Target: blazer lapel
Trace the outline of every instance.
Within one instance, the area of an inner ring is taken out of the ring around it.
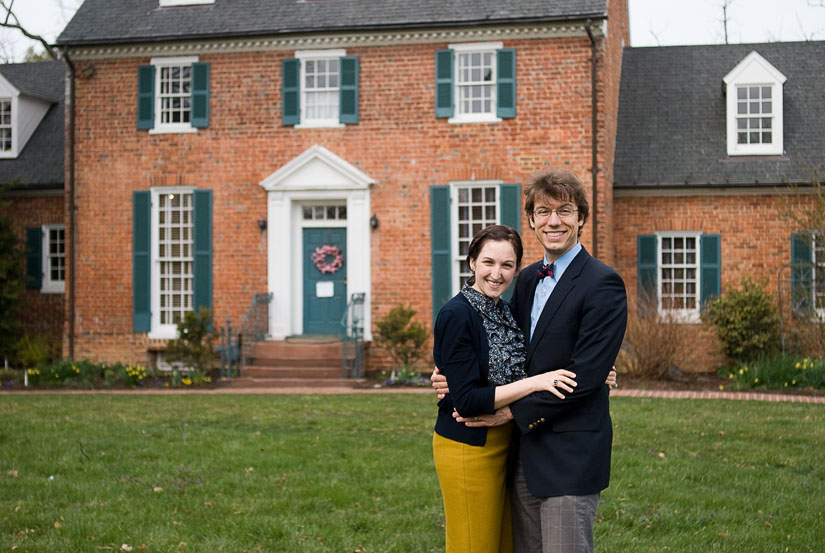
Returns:
[[[556,313],[569,293],[575,288],[577,279],[590,256],[583,247],[579,253],[564,272],[561,278],[554,288],[543,309],[528,346],[526,365],[529,366],[531,358],[544,333],[552,321]],[[529,311],[527,312],[529,332]],[[533,291],[534,296],[536,286],[534,284]]]

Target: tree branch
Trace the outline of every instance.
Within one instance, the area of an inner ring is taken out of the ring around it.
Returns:
[[[12,8],[14,1],[0,0],[0,8],[5,14],[4,21],[0,23],[0,27],[4,27],[18,30],[26,37],[30,39],[41,43],[48,55],[53,59],[58,60],[58,53],[52,47],[44,37],[30,32],[21,25],[17,17],[14,13]]]

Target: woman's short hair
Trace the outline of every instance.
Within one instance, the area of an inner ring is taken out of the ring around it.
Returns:
[[[523,245],[519,233],[511,227],[504,225],[492,225],[479,230],[472,239],[469,245],[466,260],[467,266],[470,267],[470,261],[477,259],[485,243],[489,241],[507,241],[512,245],[516,256],[516,272],[520,267],[523,255]],[[475,282],[474,275],[471,275],[467,282],[471,285]]]

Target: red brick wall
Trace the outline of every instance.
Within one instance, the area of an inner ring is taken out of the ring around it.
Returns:
[[[254,293],[266,290],[266,235],[258,230],[257,219],[266,214],[266,193],[257,183],[310,147],[319,143],[378,181],[371,190],[371,206],[381,225],[371,236],[373,321],[400,302],[412,304],[427,327],[431,320],[429,187],[456,180],[491,179],[523,183],[532,172],[551,166],[568,166],[588,182],[590,162],[590,43],[586,37],[504,41],[504,47],[517,49],[517,117],[497,124],[453,125],[434,116],[434,51],[448,44],[436,44],[348,48],[346,54],[360,56],[359,124],[340,129],[299,129],[281,126],[281,64],[293,51],[201,55],[200,61],[211,63],[210,126],[194,134],[151,134],[136,129],[136,83],[138,66],[150,62],[146,58],[82,62],[80,67],[94,66],[93,77],[77,81],[77,201],[78,243],[76,356],[128,361],[127,356],[143,356],[141,340],[132,335],[131,193],[164,183],[183,183],[213,190],[213,294],[216,319],[221,325],[227,316],[237,323],[246,311]],[[615,109],[616,68],[607,79],[605,110]],[[525,235],[527,261],[543,254],[532,235]],[[604,132],[608,151],[615,129]],[[615,113],[607,118],[615,128]],[[607,62],[617,63],[612,53]]]
[[[772,188],[763,193],[728,195],[635,197],[619,197],[615,199],[616,214],[614,235],[616,268],[624,278],[628,291],[630,308],[635,309],[637,294],[637,273],[636,236],[664,231],[700,231],[705,234],[721,234],[722,292],[738,287],[743,277],[752,276],[765,281],[765,291],[776,295],[781,266],[790,262],[790,236],[797,229],[782,217],[787,205],[798,205],[806,201],[805,196],[777,196]],[[724,360],[720,354],[717,339],[702,325],[683,325],[685,338],[693,344],[691,354],[679,363],[683,369],[698,372],[714,371]]]
[[[0,205],[3,215],[10,218],[15,228],[16,234],[22,246],[25,247],[26,235],[26,228],[37,227],[46,224],[63,224],[64,208],[63,195],[29,196],[11,195],[4,198]],[[25,306],[21,313],[24,332],[30,336],[42,336],[59,344],[63,330],[65,294],[53,293],[44,294],[38,289],[27,288],[24,293]],[[25,256],[20,259],[21,271],[25,271]]]

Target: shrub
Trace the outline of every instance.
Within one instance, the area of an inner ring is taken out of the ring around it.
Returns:
[[[780,346],[779,319],[773,295],[764,291],[764,284],[746,276],[742,281],[740,289],[730,291],[710,302],[707,307],[707,314],[710,324],[722,343],[723,352],[731,359],[738,362],[746,362],[777,353]]]
[[[685,336],[682,326],[672,321],[666,316],[660,315],[655,308],[655,302],[642,297],[640,309],[629,311],[625,340],[616,363],[619,371],[634,375],[661,379],[668,375],[668,368],[675,365],[684,352]]]
[[[8,369],[0,368],[0,388],[18,388],[22,387],[24,380],[24,372],[17,369]]]
[[[412,319],[417,312],[410,307],[400,304],[395,307],[382,319],[376,322],[375,340],[377,345],[387,351],[396,364],[391,373],[391,379],[396,379],[398,370],[412,372],[416,363],[424,354],[422,348],[428,338],[428,331],[424,326]]]
[[[185,314],[183,320],[177,324],[178,338],[168,342],[165,353],[165,358],[172,363],[180,362],[184,367],[194,369],[201,372],[205,372],[214,367],[215,361],[214,341],[217,337],[217,333],[212,326],[212,313],[210,309],[202,307],[196,312],[190,311]]]
[[[21,327],[19,312],[23,305],[24,297],[25,276],[23,270],[24,248],[15,233],[11,220],[7,217],[0,215],[0,283],[0,341],[0,358],[11,358],[15,352],[15,346],[21,334]]]

